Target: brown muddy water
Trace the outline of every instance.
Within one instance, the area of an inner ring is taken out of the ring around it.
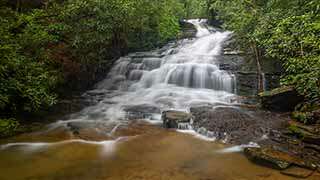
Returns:
[[[160,127],[141,122],[133,122],[127,126],[119,128],[112,136],[104,139],[88,129],[86,133],[88,137],[95,140],[100,139],[99,141],[81,140],[62,129],[47,134],[43,133],[26,134],[6,140],[2,140],[2,144],[13,142],[52,142],[48,144],[34,144],[31,147],[26,144],[12,144],[12,146],[2,146],[0,153],[0,180],[65,180],[175,180],[250,180],[255,179],[278,180],[286,180],[295,179],[281,175],[278,171],[255,165],[246,159],[241,152],[227,153],[223,153],[220,151],[228,147],[223,144],[198,138],[192,135],[164,129]]]

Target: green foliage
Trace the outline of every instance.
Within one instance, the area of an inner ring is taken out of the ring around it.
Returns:
[[[319,20],[319,16],[315,16],[308,13],[300,16],[294,16],[286,18],[280,21],[275,28],[275,31],[265,43],[266,48],[268,55],[279,59],[283,61],[283,64],[286,70],[286,75],[282,82],[285,84],[291,84],[295,85],[298,92],[310,99],[319,99],[320,95],[320,46],[320,37],[319,39],[320,29],[316,25],[316,20]]]
[[[7,9],[2,9],[1,14],[10,13],[10,15],[0,17],[0,33],[1,37],[0,46],[0,110],[7,113],[28,112],[34,112],[39,110],[40,108],[47,107],[55,103],[56,97],[52,90],[58,80],[56,72],[49,67],[49,63],[44,51],[45,45],[52,41],[54,39],[45,29],[45,25],[36,20],[43,15],[41,11],[35,11],[35,13],[19,15]]]
[[[62,83],[62,78],[74,72],[65,72],[64,67],[66,63],[73,63],[84,69],[89,66],[94,66],[98,67],[109,59],[113,59],[129,51],[152,48],[177,37],[180,31],[178,22],[184,14],[183,4],[178,0],[162,0],[158,1],[146,0],[71,0],[67,1],[53,1],[44,9],[30,9],[17,12],[18,8],[13,10],[1,5],[0,12],[0,107],[1,115],[5,117],[11,117],[23,112],[33,113],[56,104],[57,98],[56,89]]]
[[[54,25],[53,31],[63,37],[63,40],[71,51],[73,57],[78,57],[76,58],[80,63],[91,64],[97,64],[104,61],[108,58],[121,55],[131,50],[149,48],[154,47],[166,41],[174,38],[178,35],[179,31],[178,21],[182,14],[183,9],[181,4],[175,0],[165,0],[154,2],[147,0],[75,0],[73,1],[68,1],[61,5],[57,4],[47,11],[57,14]]]
[[[10,136],[15,133],[15,132],[17,129],[19,125],[19,123],[14,119],[0,119],[0,137],[5,137]]]
[[[295,135],[299,138],[304,138],[305,134],[305,131],[301,130],[301,129],[294,125],[290,125],[288,128],[288,129],[291,133]]]
[[[266,91],[259,93],[259,96],[263,97],[264,96],[272,96],[283,93],[290,91],[289,92],[293,90],[294,89],[290,86],[284,86],[274,89],[270,90],[272,91]]]
[[[312,120],[312,114],[308,112],[301,112],[297,111],[292,113],[292,118],[306,124],[307,122]]]
[[[298,0],[230,0],[226,1],[222,0],[217,0],[212,4],[212,8],[219,12],[219,18],[225,22],[224,27],[235,32],[237,37],[242,44],[246,47],[247,45],[256,46],[258,50],[258,55],[269,56],[281,60],[283,66],[286,70],[282,80],[283,85],[293,85],[300,94],[305,96],[309,100],[314,102],[319,101],[320,97],[320,31],[320,2],[315,0],[302,1]]]
[[[186,19],[195,18],[206,18],[208,14],[208,7],[210,6],[211,0],[181,0],[181,1],[184,5],[185,11],[184,11]]]

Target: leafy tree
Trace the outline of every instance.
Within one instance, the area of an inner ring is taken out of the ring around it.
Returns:
[[[1,37],[0,46],[0,52],[1,56],[0,63],[0,108],[3,113],[32,112],[38,111],[41,108],[50,106],[55,103],[56,96],[52,91],[53,88],[58,80],[55,69],[54,71],[49,67],[49,63],[44,52],[44,45],[53,40],[54,38],[43,30],[45,28],[37,20],[41,13],[42,12],[35,12],[34,14],[26,15],[19,15],[7,9],[1,9],[0,25],[1,27],[0,33]]]
[[[297,0],[215,0],[211,8],[218,12],[219,18],[225,22],[224,27],[234,31],[240,43],[245,47],[249,44],[256,57],[259,72],[259,61],[261,56],[276,58],[280,60],[285,68],[285,72],[282,80],[283,84],[295,86],[299,93],[303,95],[310,101],[314,102],[319,101],[320,95],[320,82],[319,65],[320,67],[319,42],[320,2],[315,0],[302,1]]]
[[[178,0],[161,0],[157,1],[147,0],[59,0],[53,1],[39,0],[36,6],[25,7],[22,1],[0,1],[0,75],[0,117],[7,118],[14,117],[22,113],[36,113],[55,104],[60,92],[56,90],[66,83],[68,74],[75,73],[64,67],[66,63],[75,63],[81,71],[90,67],[100,67],[102,63],[112,64],[112,60],[130,51],[139,50],[144,50],[155,47],[175,38],[179,33],[179,21],[184,15],[183,4]],[[8,4],[15,8],[7,8]]]

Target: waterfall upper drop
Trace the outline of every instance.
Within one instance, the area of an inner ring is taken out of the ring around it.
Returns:
[[[215,32],[211,33],[207,27],[206,29],[204,21],[190,20],[188,21],[196,26],[198,30],[197,39],[190,44],[186,44],[178,49],[178,52],[174,54],[166,56],[162,59],[161,65],[156,69],[144,74],[141,79],[141,83],[146,87],[150,87],[162,83],[192,88],[204,88],[217,90],[221,90],[229,92],[234,92],[234,76],[224,71],[220,71],[216,61],[221,52],[223,42],[227,39],[231,32]]]
[[[140,88],[149,88],[156,85],[163,84],[171,84],[184,87],[193,88],[203,88],[216,90],[220,90],[232,93],[235,91],[235,77],[227,72],[220,70],[217,64],[217,60],[221,52],[223,42],[229,37],[230,32],[221,32],[217,31],[211,32],[203,20],[190,20],[187,22],[194,24],[198,31],[197,35],[197,39],[190,42],[181,42],[182,45],[172,49],[170,49],[163,53],[163,57],[152,57],[148,58],[144,57],[142,59],[136,58],[132,60],[124,58],[120,59],[111,74],[112,78],[118,75],[123,77],[117,77],[132,80],[141,80],[134,86]]]

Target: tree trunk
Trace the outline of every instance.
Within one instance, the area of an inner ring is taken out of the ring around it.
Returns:
[[[17,0],[16,3],[16,11],[19,12],[20,12],[21,4],[21,0]]]
[[[252,42],[251,44],[251,48],[255,55],[255,58],[257,67],[257,71],[258,85],[258,92],[260,92],[264,91],[264,86],[263,77],[261,65],[260,60],[259,51],[255,42]]]

